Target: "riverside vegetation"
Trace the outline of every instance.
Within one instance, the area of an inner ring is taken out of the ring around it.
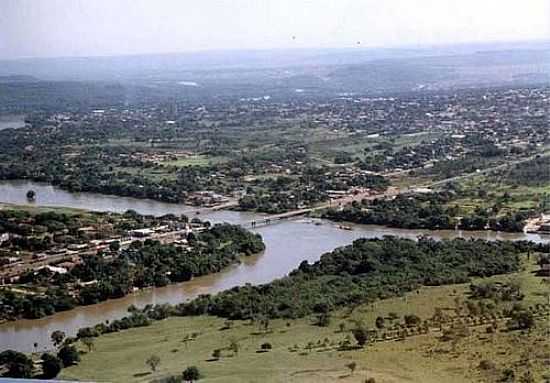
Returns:
[[[537,325],[546,308],[539,278],[532,273],[534,260],[541,258],[541,265],[547,259],[548,245],[538,245],[528,242],[491,242],[459,239],[442,241],[420,238],[417,242],[393,237],[359,241],[326,254],[313,264],[303,263],[287,277],[265,285],[237,287],[213,296],[202,296],[190,302],[172,306],[167,305],[149,306],[141,310],[131,307],[129,317],[109,323],[81,329],[75,339],[68,339],[64,347],[84,346],[88,351],[82,366],[65,369],[62,376],[96,379],[100,376],[86,366],[86,361],[101,357],[94,345],[113,347],[110,336],[101,335],[135,327],[146,327],[121,334],[125,350],[132,354],[159,353],[160,365],[169,358],[169,367],[160,377],[155,368],[152,373],[130,375],[113,367],[121,380],[135,380],[168,379],[167,373],[175,369],[174,358],[181,352],[190,361],[216,377],[233,370],[251,378],[252,371],[246,372],[240,362],[244,343],[247,355],[254,342],[258,342],[257,351],[245,358],[257,360],[276,347],[278,357],[285,352],[285,366],[295,369],[291,353],[302,355],[304,366],[311,364],[326,377],[342,373],[340,368],[325,370],[318,365],[330,354],[339,361],[359,363],[361,373],[356,376],[351,365],[351,374],[344,376],[351,381],[363,381],[372,369],[361,358],[364,346],[394,339],[408,339],[421,349],[431,349],[444,365],[445,353],[455,354],[477,328],[484,326],[499,334],[497,344],[511,342],[515,332],[534,328],[531,335],[540,334]],[[309,381],[320,376],[312,372],[304,372],[304,378],[293,376],[296,381]],[[185,355],[187,347],[201,351],[203,360]],[[401,314],[382,312],[391,306],[413,311]],[[161,334],[180,333],[179,346]],[[443,300],[443,308],[418,303]],[[204,355],[205,349],[221,342],[227,342],[210,351],[212,356]],[[271,363],[257,371],[261,376],[271,370]],[[479,371],[501,369],[492,362]],[[142,340],[150,345],[153,338],[156,345],[150,350],[141,345]],[[222,323],[221,340],[212,334]],[[127,335],[138,342],[134,347],[127,345]],[[320,339],[299,345],[305,336]],[[383,381],[388,377],[378,371],[372,375]],[[393,348],[404,349],[390,344],[380,346],[388,352]],[[503,279],[502,275],[515,275],[522,280]],[[399,305],[400,296],[411,300]],[[442,346],[432,343],[435,335]],[[448,373],[452,378],[459,381],[455,373]],[[444,370],[430,379],[443,376]],[[380,317],[371,323],[374,314]],[[334,331],[336,318],[340,322]],[[502,369],[498,374],[510,374]],[[175,319],[182,316],[189,319]]]
[[[151,286],[164,286],[168,284],[187,281],[194,277],[218,272],[232,264],[239,262],[239,257],[256,254],[264,250],[265,246],[260,235],[251,233],[237,225],[217,224],[202,232],[189,234],[185,246],[174,244],[163,244],[156,240],[134,241],[126,249],[119,249],[119,246],[110,246],[106,251],[82,256],[81,261],[65,273],[54,272],[47,268],[29,271],[21,276],[16,286],[10,285],[0,290],[0,319],[11,320],[22,318],[40,318],[61,311],[69,310],[78,305],[89,305],[113,298],[123,297],[136,288],[143,288]]]

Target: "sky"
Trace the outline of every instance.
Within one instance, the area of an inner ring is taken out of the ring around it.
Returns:
[[[550,0],[0,0],[0,60],[27,57],[91,56],[242,49],[366,47],[389,47],[479,42],[537,40],[550,40]]]

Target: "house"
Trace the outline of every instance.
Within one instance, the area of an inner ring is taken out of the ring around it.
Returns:
[[[130,230],[129,233],[131,236],[141,238],[149,237],[154,234],[154,230],[153,230],[149,228],[143,228],[145,229],[140,229]]]
[[[0,235],[0,245],[5,242],[9,240],[10,238],[9,233],[3,233],[1,234]]]
[[[41,267],[40,266],[37,270],[36,268],[37,271],[41,270],[46,269],[54,273],[59,274],[63,274],[67,273],[68,270],[65,268],[57,266],[46,265]]]
[[[425,188],[420,187],[416,188],[411,189],[411,193],[416,194],[428,194],[433,193],[433,190],[429,188]]]
[[[87,244],[70,244],[66,247],[70,250],[78,251],[81,250],[87,249],[89,246],[89,244],[85,243]]]
[[[22,259],[19,257],[7,257],[7,263],[11,265],[22,264]]]
[[[539,227],[538,231],[544,233],[550,233],[550,223],[544,223]]]

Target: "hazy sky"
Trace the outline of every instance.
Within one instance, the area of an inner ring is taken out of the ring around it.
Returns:
[[[364,46],[378,46],[423,45],[460,42],[499,41],[538,39],[550,39],[550,0],[0,0],[0,58],[129,54],[156,52],[177,52],[216,49],[237,49],[312,47],[339,47]]]

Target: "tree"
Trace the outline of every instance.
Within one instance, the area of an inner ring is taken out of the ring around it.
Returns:
[[[11,350],[7,350],[0,353],[0,366],[3,366],[6,371],[3,376],[7,377],[18,378],[30,378],[32,375],[32,369],[33,365],[32,360],[22,353],[15,351]]]
[[[233,339],[230,339],[230,343],[229,348],[235,355],[237,355],[240,349],[240,345],[236,339],[235,338],[231,338]]]
[[[317,315],[317,319],[316,324],[321,327],[327,327],[330,325],[331,317],[329,312],[325,312],[327,313],[321,313]]]
[[[383,317],[379,316],[376,319],[375,324],[378,329],[383,329],[385,326],[385,321]]]
[[[398,314],[394,312],[390,312],[388,315],[389,320],[393,322],[395,320],[399,318],[399,315]]]
[[[352,333],[358,345],[358,346],[362,347],[367,343],[368,339],[368,332],[364,327],[360,326],[352,330]]]
[[[533,315],[531,312],[523,310],[516,310],[512,312],[510,321],[506,324],[510,329],[514,329],[527,330],[535,327],[535,320]]]
[[[201,377],[200,373],[197,367],[195,366],[190,366],[184,370],[182,376],[184,381],[189,382],[191,383],[200,379]]]
[[[28,190],[26,194],[27,199],[30,200],[34,200],[36,196],[36,192],[33,190]]]
[[[89,337],[85,337],[81,339],[80,340],[84,346],[88,349],[88,352],[90,352],[93,350],[94,346],[94,342],[93,338]]]
[[[519,380],[520,382],[521,383],[535,383],[535,379],[530,371],[527,371],[526,373],[521,376]]]
[[[51,337],[52,342],[56,348],[57,347],[60,346],[65,338],[65,334],[63,331],[57,330],[52,332]]]
[[[262,316],[259,321],[259,326],[261,331],[262,330],[267,333],[269,329],[270,321],[268,317]]]
[[[224,323],[224,327],[222,329],[226,330],[229,329],[233,328],[234,323],[233,322],[232,320],[226,320]]]
[[[216,359],[214,360],[219,360],[221,357],[221,350],[219,349],[215,349],[212,353],[212,358]]]
[[[272,345],[268,342],[266,342],[261,345],[261,350],[266,351],[267,351],[272,349]]]
[[[440,330],[442,330],[443,326],[443,324],[446,320],[446,316],[441,308],[437,307],[436,306],[434,313],[433,317],[432,315],[432,320],[436,322],[439,326]]]
[[[114,241],[109,244],[109,250],[112,252],[118,252],[120,249],[120,242],[118,241]]]
[[[346,367],[350,370],[350,374],[353,375],[355,370],[357,366],[357,363],[353,361],[346,365]]]
[[[64,367],[66,367],[74,365],[80,362],[80,355],[77,350],[73,345],[65,345],[59,350],[57,355],[60,360],[62,361]]]
[[[56,356],[48,353],[44,353],[41,357],[42,363],[42,368],[43,372],[42,377],[46,379],[52,379],[56,377],[62,369],[63,365],[61,360]]]
[[[153,354],[147,359],[145,363],[151,368],[152,372],[155,372],[161,361],[159,357],[157,355]]]
[[[502,373],[502,375],[499,381],[505,383],[511,383],[515,381],[515,371],[509,368],[507,369],[505,369]]]
[[[488,360],[485,359],[480,361],[479,366],[478,364],[479,369],[487,371],[491,371],[495,370],[496,366],[495,363],[489,360]]]
[[[417,316],[413,314],[409,314],[404,316],[405,323],[407,327],[413,327],[418,325],[421,323],[421,319]]]

